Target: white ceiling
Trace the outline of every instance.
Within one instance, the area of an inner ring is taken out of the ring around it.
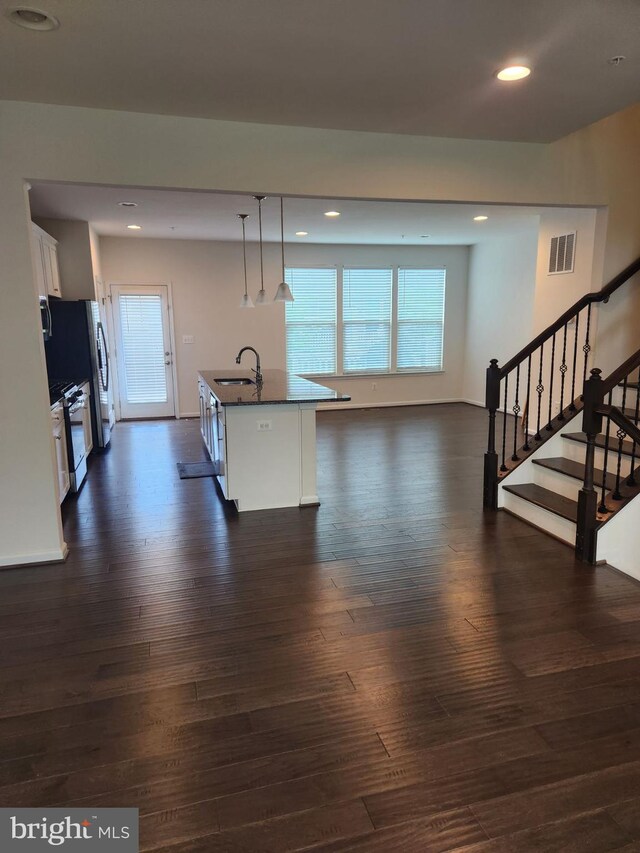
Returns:
[[[18,28],[3,14],[20,0],[0,0],[0,98],[167,114],[318,127],[458,137],[531,141],[551,141],[635,102],[640,95],[640,3],[636,0],[281,0],[38,0],[33,5],[57,16],[62,26],[54,32],[34,32]],[[517,61],[532,65],[534,74],[523,82],[502,85],[493,75],[500,66]],[[607,64],[610,57],[623,54],[628,60],[617,67]]]
[[[470,245],[488,238],[501,237],[536,229],[541,208],[530,207],[364,201],[298,198],[286,198],[285,203],[285,240],[290,241],[320,243],[397,245]],[[236,213],[249,213],[246,236],[253,241],[258,235],[257,203],[251,196],[200,192],[132,189],[66,184],[42,183],[33,185],[30,194],[32,216],[86,221],[91,222],[98,234],[105,236],[218,240],[241,240],[241,225]],[[279,198],[271,197],[263,201],[263,232],[265,241],[280,240]],[[139,205],[132,210],[118,206],[119,201],[134,201]],[[340,210],[340,217],[331,219],[323,215],[328,210]],[[483,214],[489,217],[485,222],[474,222],[472,217]],[[141,224],[142,231],[127,230],[127,224]],[[307,237],[297,238],[294,233],[300,230],[309,232]]]

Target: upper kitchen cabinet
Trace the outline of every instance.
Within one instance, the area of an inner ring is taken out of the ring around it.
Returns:
[[[57,241],[37,225],[32,222],[32,248],[36,273],[36,281],[40,295],[47,295],[57,297],[62,297],[58,259]]]

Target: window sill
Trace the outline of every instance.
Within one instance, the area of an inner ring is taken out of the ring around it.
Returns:
[[[421,370],[423,371],[381,372],[372,372],[341,374],[300,374],[303,378],[320,382],[323,380],[346,380],[378,378],[419,377],[445,374],[445,370]]]

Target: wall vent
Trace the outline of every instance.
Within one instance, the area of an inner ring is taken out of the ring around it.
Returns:
[[[551,238],[550,247],[549,266],[548,270],[549,274],[570,273],[574,271],[575,250],[576,240],[576,231],[567,234]]]

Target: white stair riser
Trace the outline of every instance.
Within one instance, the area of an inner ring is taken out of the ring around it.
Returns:
[[[562,454],[565,458],[584,463],[586,452],[586,445],[580,442],[569,440],[563,441],[563,452]],[[617,452],[609,450],[607,462],[607,470],[611,473],[615,474],[617,465]],[[595,455],[595,467],[604,471],[604,459],[605,453],[603,448],[596,448]],[[621,471],[623,477],[627,477],[630,471],[631,463],[631,457],[623,455]],[[640,460],[636,460],[636,464],[640,464]]]
[[[596,557],[598,561],[605,561],[619,570],[635,578],[640,580],[640,502],[640,497],[630,502],[612,517],[599,531],[597,537],[597,550]]]
[[[533,465],[534,478],[534,482],[542,487],[568,498],[577,501],[579,492],[582,487],[582,483],[578,480],[556,471],[544,467],[539,465]]]
[[[571,546],[575,546],[576,527],[575,523],[567,520],[515,495],[503,490],[503,507],[515,515],[552,535]]]

